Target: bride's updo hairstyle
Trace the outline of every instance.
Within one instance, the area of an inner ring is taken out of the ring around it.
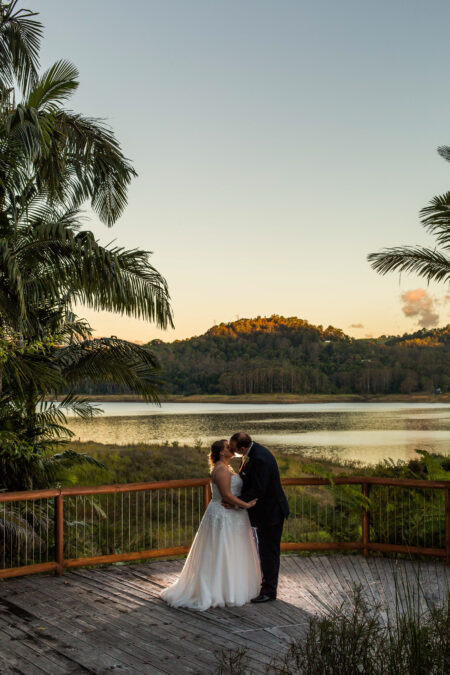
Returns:
[[[217,462],[220,460],[220,453],[224,448],[227,441],[226,439],[216,440],[212,445],[209,455],[209,464],[211,471],[212,471]]]

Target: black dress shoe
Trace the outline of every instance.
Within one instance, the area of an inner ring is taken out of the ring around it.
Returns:
[[[261,593],[261,594],[251,600],[251,603],[258,604],[276,600],[276,597],[272,596],[269,596]]]

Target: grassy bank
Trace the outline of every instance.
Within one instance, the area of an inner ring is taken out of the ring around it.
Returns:
[[[208,477],[207,448],[172,445],[138,445],[125,447],[88,442],[72,444],[73,449],[91,455],[104,464],[104,468],[80,464],[63,477],[65,485],[91,485],[161,481],[173,479],[204,478]],[[361,540],[361,527],[362,499],[360,485],[331,485],[327,487],[314,486],[285,488],[291,511],[290,524],[284,534],[284,541],[295,541],[299,532],[303,541],[328,542],[333,541],[352,542]],[[373,485],[370,492],[371,512],[371,531],[374,541],[391,544],[407,544],[412,541],[418,546],[443,548],[445,539],[445,507],[443,489],[436,496],[425,490],[391,490]],[[282,477],[353,475],[375,475],[399,478],[450,479],[450,459],[423,452],[410,462],[386,463],[375,466],[365,466],[355,463],[341,463],[321,457],[314,458],[282,453],[275,453]],[[173,491],[168,499],[165,490],[157,490],[152,499],[158,505],[165,524],[173,521],[172,502],[182,510],[178,513],[191,514],[193,520],[189,530],[185,522],[179,533],[176,527],[172,534],[164,525],[165,538],[170,541],[175,535],[189,544],[201,516],[201,494],[197,491]],[[138,504],[137,497],[129,494],[125,501],[125,509],[131,509],[131,529],[136,536],[140,536],[136,529]],[[117,502],[111,528],[121,517],[121,503]],[[97,502],[102,511],[108,513],[108,505],[100,496]],[[105,547],[110,537],[107,532],[109,525],[102,524]],[[240,458],[232,461],[235,469],[239,468]]]
[[[125,446],[105,443],[90,442],[71,442],[70,447],[77,452],[86,454],[96,459],[103,464],[104,469],[91,465],[79,465],[74,467],[66,474],[64,483],[75,485],[92,485],[139,482],[146,482],[188,478],[200,478],[209,476],[208,455],[209,449],[199,443],[192,447],[179,445],[175,442],[171,444],[137,444]],[[419,451],[415,460],[394,463],[387,461],[377,465],[366,465],[361,462],[338,460],[319,455],[315,456],[280,452],[274,452],[282,478],[307,476],[312,474],[324,477],[330,475],[371,475],[427,479],[450,479],[450,458]],[[232,462],[233,469],[238,470],[241,459],[236,457]]]
[[[202,488],[162,489],[138,492],[130,488],[120,495],[101,492],[93,496],[65,497],[66,557],[92,557],[135,551],[191,545],[203,513]],[[104,465],[78,464],[61,472],[53,485],[72,486],[163,481],[173,479],[204,478],[208,476],[208,449],[200,446],[148,445],[119,446],[89,442],[71,444],[71,449],[94,457]],[[363,504],[360,485],[332,485],[327,486],[287,487],[286,493],[291,513],[283,535],[283,542],[354,542],[360,540]],[[372,485],[370,494],[371,514],[371,537],[375,542],[443,548],[445,544],[445,513],[444,490],[434,496],[425,490],[392,490]],[[317,456],[313,467],[311,457],[276,453],[282,477],[371,474],[413,478],[450,478],[450,459],[424,454],[413,462],[371,467],[338,463]],[[8,536],[3,543],[6,560],[14,555],[18,566],[34,562],[34,546],[40,547],[40,535],[48,525],[53,509],[52,499],[48,506],[37,505],[32,509],[20,502],[6,512],[8,526],[16,537],[26,538],[30,546],[21,546],[19,556],[15,537]],[[50,527],[50,546],[54,546],[53,531]],[[238,457],[233,463],[236,469],[240,462]]]
[[[450,393],[437,396],[420,392],[420,393],[365,396],[353,394],[320,395],[316,394],[307,395],[285,394],[251,394],[231,396],[217,394],[211,395],[206,394],[186,396],[169,395],[162,397],[162,402],[205,403],[227,403],[231,404],[244,403],[264,404],[277,403],[319,403],[380,402],[433,403],[450,403]],[[140,396],[129,394],[114,394],[94,395],[84,394],[90,401],[105,402],[136,402],[144,400]]]
[[[73,468],[67,475],[67,482],[73,485],[93,485],[138,482],[145,482],[189,478],[205,477],[209,475],[208,458],[208,448],[199,444],[194,447],[180,446],[178,444],[162,445],[138,444],[126,446],[90,442],[72,442],[69,447],[77,452],[88,454],[104,464],[104,469],[89,465],[81,465]],[[280,452],[275,454],[282,477],[296,477],[310,474],[312,465],[319,471],[332,474],[341,473],[351,474],[372,472],[373,468],[357,463],[331,461],[322,457],[306,457]],[[241,459],[235,458],[232,462],[233,467],[238,470]]]

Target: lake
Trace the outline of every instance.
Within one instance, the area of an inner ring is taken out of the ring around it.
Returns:
[[[243,430],[271,449],[311,455],[321,454],[339,459],[375,463],[386,458],[407,460],[415,456],[415,449],[450,455],[450,404],[436,403],[425,404],[409,403],[247,404],[193,403],[164,403],[159,407],[143,402],[106,402],[98,405],[103,411],[102,416],[86,421],[70,417],[69,425],[75,434],[75,439],[113,444],[124,444],[176,442],[190,446],[199,441],[205,446],[219,438],[227,438],[236,431]]]

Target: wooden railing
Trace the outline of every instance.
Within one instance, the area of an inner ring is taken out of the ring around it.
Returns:
[[[0,578],[52,571],[61,575],[65,569],[82,566],[187,554],[204,511],[210,500],[210,479],[192,479],[157,482],[0,493]],[[282,545],[283,551],[359,550],[366,556],[373,552],[428,555],[444,558],[450,565],[450,482],[362,477],[335,478],[331,485],[329,479],[311,478],[284,478],[283,483],[290,505],[291,513],[285,524]]]

